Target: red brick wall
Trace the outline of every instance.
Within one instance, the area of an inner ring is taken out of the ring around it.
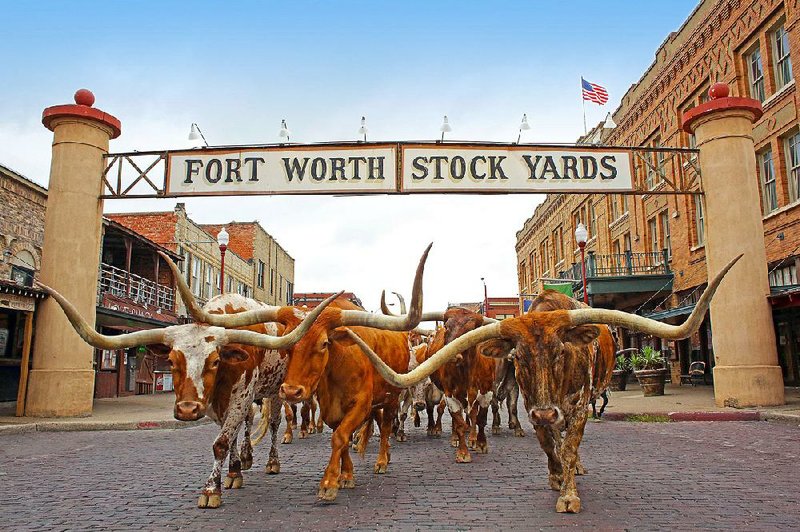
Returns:
[[[174,212],[165,212],[161,213],[110,214],[105,217],[117,222],[154,242],[174,251],[177,251],[175,232],[177,217]]]
[[[201,224],[201,227],[209,233],[215,238],[224,226],[229,234],[229,243],[228,248],[246,260],[252,259],[254,255],[255,232],[256,226],[255,222],[245,222],[241,223],[235,222],[228,224]]]

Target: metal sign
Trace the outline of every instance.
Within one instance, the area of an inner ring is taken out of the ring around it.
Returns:
[[[212,195],[331,194],[339,195],[437,193],[482,194],[532,193],[698,193],[699,171],[695,165],[697,150],[666,148],[627,148],[583,145],[545,146],[481,143],[444,143],[396,142],[392,143],[349,143],[302,145],[240,146],[157,152],[139,152],[107,155],[109,162],[103,176],[104,198],[205,196]],[[660,175],[660,188],[645,183],[644,175]]]

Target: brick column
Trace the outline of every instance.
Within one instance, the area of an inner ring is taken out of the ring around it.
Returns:
[[[83,89],[75,93],[75,104],[61,105],[44,109],[42,122],[54,135],[42,257],[41,280],[63,294],[90,323],[94,324],[102,223],[101,177],[105,167],[104,155],[108,152],[109,140],[119,136],[122,127],[118,119],[92,107],[95,98],[90,91]],[[44,300],[38,308],[32,369],[30,373],[25,414],[31,416],[91,416],[94,389],[93,348],[81,340],[54,301]]]
[[[696,135],[705,198],[706,218],[706,259],[709,278],[714,275],[734,256],[743,253],[743,258],[727,275],[711,303],[711,317],[715,363],[714,371],[715,401],[718,406],[742,407],[779,405],[784,403],[784,389],[781,370],[778,363],[772,313],[767,297],[769,293],[766,256],[752,128],[752,124],[762,116],[762,109],[759,102],[750,98],[728,97],[728,86],[717,82],[709,92],[712,100],[688,111],[684,116],[684,130]]]

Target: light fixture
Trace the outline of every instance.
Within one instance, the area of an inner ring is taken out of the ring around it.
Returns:
[[[449,121],[447,115],[444,115],[443,120],[443,122],[440,128],[441,134],[441,141],[445,140],[444,139],[444,134],[452,131],[452,127],[450,126]]]
[[[279,132],[279,137],[281,138],[285,138],[287,142],[290,140],[290,132],[287,127],[285,119],[282,119],[281,124],[281,128]]]
[[[527,115],[523,114],[522,120],[519,129],[519,133],[517,141],[517,144],[519,144],[521,138],[521,134],[524,129],[526,131],[531,129],[531,127],[527,119]]]
[[[586,227],[583,223],[579,223],[575,231],[575,239],[581,251],[582,277],[583,293],[583,302],[588,305],[589,304],[588,297],[586,278],[585,248],[588,238],[588,232]]]
[[[615,129],[617,126],[615,122],[614,122],[610,112],[609,112],[603,126],[604,129]]]
[[[368,129],[366,125],[366,120],[364,116],[362,116],[361,120],[361,124],[359,129],[358,132],[359,135],[363,135],[363,141],[366,142],[367,140],[367,135]]]
[[[205,146],[208,147],[209,145],[198,125],[192,122],[190,132],[188,136],[188,140],[195,141],[196,146],[198,140],[202,140]]]

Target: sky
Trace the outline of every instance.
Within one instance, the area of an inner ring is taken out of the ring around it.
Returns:
[[[584,132],[580,76],[607,88],[611,100],[603,107],[587,102],[586,115],[590,128],[617,107],[622,96],[653,62],[655,51],[671,31],[677,30],[697,4],[696,0],[643,1],[468,1],[206,2],[141,1],[119,2],[0,2],[3,9],[4,46],[0,47],[0,68],[6,81],[0,84],[0,162],[45,187],[48,182],[52,133],[40,124],[44,107],[71,102],[75,90],[88,87],[96,95],[96,107],[122,120],[122,135],[111,143],[110,152],[187,148],[190,123],[197,122],[211,145],[277,143],[281,119],[286,119],[294,143],[356,140],[361,116],[366,116],[370,141],[435,140],[445,113],[452,127],[451,140],[515,142],[523,112],[533,129],[523,133],[522,142],[572,143]],[[434,243],[425,271],[425,310],[442,310],[449,303],[483,300],[483,276],[489,297],[517,297],[516,233],[543,199],[542,195],[410,195],[345,197],[313,196],[276,196],[105,201],[104,212],[169,211],[182,200],[190,217],[200,224],[258,220],[295,259],[295,292],[352,290],[370,311],[377,308],[381,289],[409,294],[415,265],[428,242]]]

